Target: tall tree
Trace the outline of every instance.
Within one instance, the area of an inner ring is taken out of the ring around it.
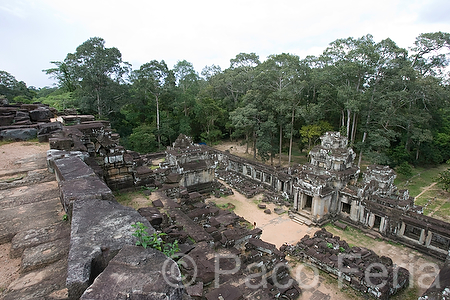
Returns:
[[[73,54],[69,53],[63,62],[53,62],[57,67],[43,71],[55,78],[58,82],[60,86],[65,88],[69,91],[76,91],[82,106],[88,111],[94,112],[101,118],[108,117],[110,113],[119,112],[121,104],[120,100],[124,98],[124,94],[119,88],[120,84],[124,84],[124,78],[130,69],[130,64],[126,62],[122,61],[122,56],[119,50],[115,47],[109,48],[105,48],[105,41],[102,38],[96,37],[89,39],[78,47]]]
[[[161,62],[155,60],[142,65],[139,70],[133,71],[131,78],[134,87],[138,90],[142,91],[145,99],[151,98],[155,100],[156,106],[156,118],[157,140],[158,143],[161,147],[160,116],[160,102],[164,94],[169,92],[174,87],[175,79],[172,71],[169,69],[163,59]]]

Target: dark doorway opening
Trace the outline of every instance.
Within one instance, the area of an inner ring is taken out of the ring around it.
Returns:
[[[380,229],[381,221],[381,217],[376,215],[375,214],[375,219],[373,229],[378,230]]]
[[[303,209],[308,211],[311,212],[312,205],[312,201],[313,197],[308,195],[306,195],[306,199],[305,204],[303,208]]]
[[[351,205],[347,203],[342,202],[341,209],[341,211],[345,213],[350,214],[351,210]]]

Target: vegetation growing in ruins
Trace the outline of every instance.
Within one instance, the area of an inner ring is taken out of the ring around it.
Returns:
[[[144,247],[145,249],[148,247],[155,249],[162,252],[169,257],[173,257],[175,253],[179,251],[178,242],[176,239],[173,243],[167,243],[161,238],[167,234],[163,233],[157,233],[149,234],[146,230],[149,228],[139,221],[135,224],[130,225],[137,230],[132,234],[137,238],[136,245]]]
[[[213,143],[223,139],[242,139],[248,146],[248,151],[254,158],[274,164],[281,164],[281,157],[286,155],[290,164],[295,151],[310,149],[325,130],[335,130],[348,137],[350,144],[360,156],[372,163],[388,164],[409,175],[408,165],[419,166],[442,163],[450,158],[450,128],[448,71],[450,34],[442,32],[420,34],[408,50],[399,47],[390,39],[375,42],[370,34],[357,38],[343,38],[331,42],[321,55],[301,58],[294,54],[272,54],[263,62],[256,53],[240,53],[230,60],[230,66],[223,70],[216,65],[206,66],[199,75],[191,63],[181,59],[172,69],[163,61],[150,60],[135,70],[122,59],[120,51],[115,47],[107,48],[102,37],[91,38],[79,46],[63,60],[53,62],[55,67],[44,71],[57,81],[58,87],[37,89],[27,86],[5,71],[0,71],[0,95],[12,102],[26,102],[41,101],[61,109],[74,107],[81,113],[92,114],[109,121],[122,138],[122,143],[128,148],[143,152],[155,151],[171,144],[180,132],[192,136],[195,141]]]

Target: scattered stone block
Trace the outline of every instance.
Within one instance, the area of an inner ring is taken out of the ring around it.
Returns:
[[[192,285],[186,287],[186,290],[189,296],[196,297],[202,297],[203,293],[203,282],[197,282],[196,284]]]
[[[164,206],[164,205],[160,199],[159,199],[152,201],[153,206],[159,208],[163,208]]]
[[[228,284],[225,284],[214,290],[206,294],[206,299],[209,300],[218,300],[216,299],[225,300],[238,300],[243,299],[243,297],[242,293],[238,288]]]
[[[283,214],[285,211],[284,209],[280,208],[274,208],[274,212],[278,214],[279,215]]]
[[[264,213],[269,214],[271,214],[271,210],[270,209],[266,209],[265,211],[264,209]]]
[[[138,213],[140,214],[148,220],[152,226],[159,226],[162,224],[163,220],[163,214],[155,207],[143,207],[145,208],[140,208],[138,209]]]
[[[347,226],[347,225],[337,221],[338,222],[334,222],[334,225],[340,229],[342,230],[346,230]]]
[[[264,204],[258,204],[258,208],[262,209],[266,209],[266,205]]]
[[[0,139],[9,140],[28,140],[33,139],[37,137],[37,129],[35,128],[22,128],[18,129],[8,129],[0,131]]]

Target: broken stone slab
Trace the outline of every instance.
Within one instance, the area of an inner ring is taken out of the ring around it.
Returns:
[[[48,123],[43,123],[38,125],[38,135],[49,134],[54,132],[63,130],[63,126],[62,123],[58,122],[52,122]]]
[[[258,204],[258,208],[262,209],[266,209],[266,205],[264,204]]]
[[[29,112],[31,121],[38,122],[49,122],[50,120],[50,118],[54,117],[54,115],[48,108],[42,107],[38,107],[38,108]]]
[[[136,231],[131,225],[141,221],[148,228],[146,233],[153,234],[155,231],[148,221],[132,208],[124,206],[114,201],[91,199],[83,199],[74,202],[73,205],[70,249],[68,259],[68,268],[66,284],[69,292],[69,298],[74,299],[78,299],[92,282],[91,280],[104,270],[110,260],[126,245],[134,245],[137,240],[132,234]]]
[[[161,252],[150,248],[145,249],[137,246],[125,245],[113,259],[109,263],[102,273],[97,277],[93,283],[82,295],[80,300],[141,299],[159,299],[176,300],[189,299],[187,295],[181,279],[181,273],[176,263]]]
[[[28,140],[33,139],[37,137],[37,129],[35,128],[22,128],[18,129],[9,129],[0,131],[0,139],[9,140]]]
[[[274,208],[274,212],[278,214],[279,215],[283,214],[285,211],[284,209],[280,208]]]
[[[269,214],[271,214],[271,210],[270,209],[266,209],[265,211],[264,209],[264,213]]]
[[[163,214],[155,207],[142,207],[144,208],[140,208],[137,210],[139,214],[140,214],[148,220],[152,226],[160,226],[163,221]]]
[[[195,297],[202,297],[203,293],[203,282],[197,282],[196,284],[187,286],[186,289],[187,292],[190,296]]]
[[[59,239],[66,238],[70,237],[70,225],[66,222],[61,222],[54,224],[40,228],[36,228],[24,231],[22,231],[15,235],[11,242],[10,257],[14,259],[21,256],[25,249],[37,246],[38,245],[54,241]]]
[[[29,272],[29,271],[44,267],[61,259],[67,256],[68,251],[69,247],[69,239],[67,236],[66,238],[53,241],[47,243],[41,244],[37,246],[25,249],[22,256],[21,267],[21,272]]]
[[[115,201],[114,195],[109,187],[102,181],[96,176],[92,176],[88,177],[84,177],[67,180],[59,182],[61,203],[65,211],[70,217],[72,214],[73,203],[80,200],[85,198]]]

